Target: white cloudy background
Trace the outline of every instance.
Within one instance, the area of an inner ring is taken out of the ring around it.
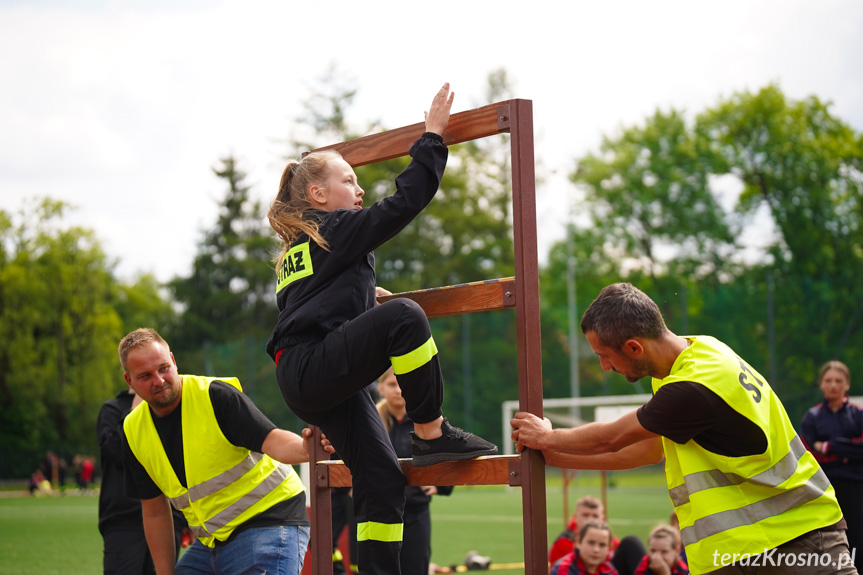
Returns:
[[[390,128],[417,122],[441,82],[449,81],[456,92],[455,112],[482,105],[487,73],[503,66],[516,86],[515,97],[533,99],[537,158],[548,177],[539,192],[541,252],[562,235],[562,221],[576,192],[564,179],[575,157],[597,148],[602,135],[641,120],[657,108],[677,107],[694,114],[738,90],[756,90],[773,81],[794,100],[811,95],[833,102],[832,111],[859,131],[863,124],[863,2],[778,0],[685,1],[525,2],[475,0],[424,2],[228,0],[222,1],[0,1],[0,209],[17,213],[27,198],[46,195],[77,206],[66,221],[94,229],[124,279],[146,270],[163,280],[188,272],[201,229],[212,224],[224,187],[210,170],[224,154],[236,153],[257,197],[268,200],[275,191],[289,133],[309,84],[334,61],[361,89],[348,121],[356,126],[377,118]]]

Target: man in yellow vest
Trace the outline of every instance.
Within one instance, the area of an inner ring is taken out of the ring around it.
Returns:
[[[585,312],[580,326],[604,370],[612,369],[633,382],[651,375],[654,397],[641,407],[611,423],[594,422],[577,428],[553,430],[550,422],[527,413],[518,413],[511,422],[516,449],[530,448],[542,450],[548,464],[566,468],[591,469],[626,469],[664,461],[670,497],[679,521],[691,573],[742,573],[763,575],[785,573],[826,574],[856,574],[844,532],[845,522],[828,479],[796,434],[783,407],[765,378],[723,343],[709,336],[677,336],[668,329],[655,302],[628,282],[606,286]]]
[[[290,464],[308,461],[306,439],[273,425],[242,391],[237,378],[213,378],[178,374],[176,362],[166,342],[152,329],[136,329],[121,340],[118,350],[126,382],[138,395],[123,425],[124,468],[127,495],[141,500],[145,537],[159,575],[175,573],[175,546],[170,505],[182,511],[197,539],[176,564],[176,573],[225,574],[255,572],[300,574],[310,533],[303,485]]]

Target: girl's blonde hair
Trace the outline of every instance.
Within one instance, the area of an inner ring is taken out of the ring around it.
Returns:
[[[392,417],[390,417],[389,411],[386,406],[387,403],[385,399],[380,399],[376,404],[377,409],[386,429],[387,433],[390,433],[392,430]]]
[[[378,401],[376,404],[377,409],[388,434],[392,431],[392,418],[388,409],[387,408],[387,402],[385,398]],[[390,366],[377,380],[379,386],[394,369]]]
[[[287,164],[281,177],[278,193],[271,205],[267,215],[270,225],[284,244],[281,252],[274,261],[278,263],[300,234],[307,234],[310,239],[325,249],[329,249],[328,242],[320,235],[318,222],[313,219],[307,219],[303,217],[306,211],[314,207],[307,193],[312,185],[321,185],[325,180],[329,170],[329,162],[342,157],[337,151],[325,150],[311,153],[298,162],[293,160]]]

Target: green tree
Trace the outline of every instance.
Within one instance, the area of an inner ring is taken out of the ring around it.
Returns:
[[[708,333],[720,337],[769,376],[794,417],[818,394],[813,381],[818,364],[837,355],[853,365],[861,361],[863,299],[857,289],[863,279],[862,136],[830,113],[830,106],[813,97],[790,102],[773,84],[757,92],[738,93],[698,115],[690,129],[679,112],[657,112],[641,127],[625,129],[619,137],[604,139],[600,152],[581,159],[571,178],[586,194],[578,210],[586,212],[589,225],[572,231],[580,285],[592,286],[578,306],[582,309],[605,283],[626,279],[640,286],[659,303],[671,328],[680,333]],[[768,206],[778,232],[765,257],[753,259],[735,239],[756,208]],[[566,259],[564,245],[556,245],[551,252],[549,266],[543,273],[543,307],[554,308],[565,301],[560,280]],[[735,211],[725,214],[711,190],[712,181],[731,176],[744,188]],[[598,373],[589,367],[581,367],[593,383],[599,383]],[[559,311],[550,316],[559,331],[564,324]]]
[[[152,274],[146,273],[136,277],[132,283],[120,283],[114,291],[113,305],[122,320],[124,334],[141,327],[152,327],[160,331],[170,331],[178,322],[177,315],[168,296],[166,288]]]
[[[190,277],[177,277],[169,283],[176,301],[184,310],[173,337],[175,346],[185,351],[200,350],[204,342],[221,343],[238,337],[252,336],[261,337],[268,334],[275,316],[274,272],[270,260],[275,246],[267,225],[262,204],[249,198],[250,187],[245,184],[246,174],[240,170],[236,158],[229,156],[221,159],[218,167],[213,168],[213,173],[227,184],[226,194],[220,204],[216,224],[206,232],[199,244]]]
[[[714,160],[686,123],[683,114],[675,110],[664,112],[658,110],[641,126],[627,127],[615,138],[604,137],[598,154],[589,154],[579,160],[571,178],[586,194],[578,209],[588,211],[589,227],[597,229],[605,239],[602,250],[606,256],[627,260],[627,266],[652,278],[669,273],[682,276],[707,276],[722,268],[725,253],[733,243],[733,234],[721,205],[709,185]]]
[[[0,442],[4,449],[31,451],[50,447],[62,453],[80,450],[95,451],[94,425],[99,406],[114,388],[118,376],[116,345],[121,333],[121,320],[111,304],[111,293],[115,285],[111,266],[92,231],[77,227],[62,228],[61,219],[68,206],[60,202],[44,199],[22,209],[17,220],[5,213],[0,216],[0,242],[3,246],[0,273],[0,335],[5,343],[0,348]]]
[[[854,365],[863,359],[863,335],[861,311],[863,299],[858,288],[863,282],[863,137],[831,112],[830,105],[813,96],[800,101],[789,100],[776,85],[770,85],[756,92],[739,92],[698,116],[698,131],[722,160],[724,169],[743,184],[738,211],[749,216],[760,206],[767,205],[778,232],[767,258],[755,275],[762,280],[755,292],[766,310],[768,277],[775,287],[772,299],[773,331],[777,385],[808,399],[811,395],[818,365],[835,356]],[[763,358],[771,355],[765,344],[772,336],[766,329],[759,346]]]

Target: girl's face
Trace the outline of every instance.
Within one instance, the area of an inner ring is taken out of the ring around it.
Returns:
[[[334,158],[328,162],[328,174],[322,186],[313,186],[311,191],[313,199],[317,202],[319,209],[329,212],[339,209],[346,209],[350,210],[362,208],[364,190],[359,186],[353,169],[347,162],[340,158]]]
[[[392,371],[389,371],[384,378],[378,385],[379,392],[386,401],[388,406],[397,411],[405,408],[405,401],[402,396],[400,388],[396,377]]]
[[[608,531],[589,527],[577,544],[582,561],[589,572],[594,573],[602,562],[606,560],[609,552],[610,538],[610,532]]]
[[[845,376],[841,371],[834,369],[828,369],[824,374],[821,380],[820,387],[825,399],[831,402],[837,402],[842,400],[850,388],[850,384]]]

